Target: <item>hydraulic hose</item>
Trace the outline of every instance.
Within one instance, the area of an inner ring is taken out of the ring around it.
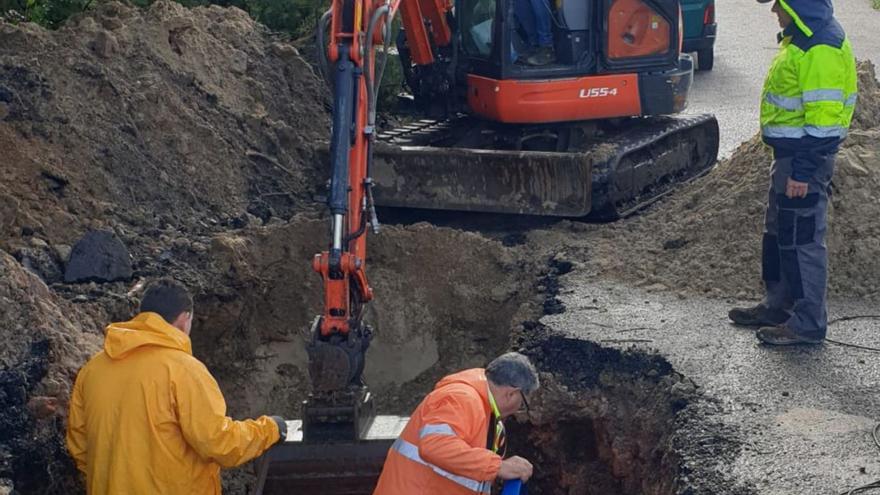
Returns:
[[[391,27],[391,19],[387,18],[390,11],[390,6],[386,4],[376,10],[371,18],[366,34],[365,47],[365,57],[370,57],[373,46],[373,34],[379,22],[386,17],[385,32],[383,38],[383,45],[384,47],[382,61],[377,71],[374,66],[375,79],[369,70],[364,71],[368,97],[368,126],[374,127],[376,118],[376,109],[378,97],[378,87],[381,83],[384,73],[390,37]]]
[[[316,28],[316,46],[319,63],[319,67],[322,75],[326,83],[332,87],[334,82],[330,76],[329,71],[329,63],[326,51],[327,50],[325,37],[324,35],[330,23],[332,14],[332,10],[327,10],[321,17]]]

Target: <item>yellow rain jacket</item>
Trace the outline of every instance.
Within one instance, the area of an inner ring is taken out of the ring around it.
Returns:
[[[71,397],[66,444],[79,470],[85,474],[88,494],[151,494],[221,494],[219,472],[221,467],[235,467],[258,456],[279,440],[279,428],[272,418],[264,416],[256,420],[235,421],[226,416],[226,404],[217,383],[203,364],[192,356],[190,337],[167,323],[158,313],[140,313],[131,321],[108,325],[103,349],[79,371]]]

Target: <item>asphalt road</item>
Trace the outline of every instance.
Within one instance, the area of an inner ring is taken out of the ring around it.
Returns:
[[[760,4],[753,0],[718,0],[716,4],[719,34],[716,41],[714,70],[707,72],[697,72],[688,112],[701,113],[713,113],[717,116],[721,130],[721,142],[720,153],[722,157],[728,156],[737,145],[753,136],[758,130],[758,104],[764,77],[777,50],[776,35],[779,30],[775,15],[770,10],[770,4]],[[835,14],[847,33],[858,59],[868,59],[880,65],[880,12],[871,8],[871,0],[835,0]]]
[[[645,291],[595,279],[590,273],[578,270],[560,278],[563,287],[559,295],[567,310],[561,314],[543,317],[542,323],[571,336],[591,340],[604,346],[639,349],[660,354],[680,373],[693,381],[706,400],[697,406],[699,419],[677,431],[695,492],[716,495],[741,495],[748,492],[766,495],[832,495],[880,479],[880,452],[871,439],[871,430],[880,419],[880,353],[829,343],[814,348],[774,348],[760,345],[751,330],[731,326],[725,315],[734,302]],[[868,318],[831,323],[827,338],[847,343],[877,347],[880,319]],[[861,301],[830,301],[831,319],[880,313],[874,304]],[[700,486],[700,480],[720,477],[727,481],[710,487]]]

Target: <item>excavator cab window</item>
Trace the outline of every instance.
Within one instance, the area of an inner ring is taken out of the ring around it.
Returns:
[[[679,53],[676,42],[678,36],[679,0],[455,0],[455,12],[458,19],[464,53],[470,62],[467,72],[497,79],[544,79],[590,75],[599,73],[662,70],[677,66]]]
[[[506,0],[508,4],[507,16],[510,35],[510,52],[507,56],[511,66],[511,71],[519,77],[549,77],[588,73],[595,68],[597,43],[594,11],[596,10],[596,2],[581,0]]]
[[[495,34],[496,0],[462,0],[456,3],[456,12],[459,17],[462,36],[462,43],[464,51],[470,57],[487,60],[491,57],[494,45]]]

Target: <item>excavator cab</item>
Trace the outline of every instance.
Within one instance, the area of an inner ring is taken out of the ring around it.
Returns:
[[[602,2],[530,0],[457,0],[456,11],[463,52],[470,59],[472,72],[501,79],[524,78],[552,78],[593,74],[601,67],[613,70],[636,66],[640,68],[656,67],[662,69],[678,64],[678,1],[608,0]],[[556,61],[538,66],[530,66],[523,57],[535,44],[536,26],[543,19],[549,19],[548,28]],[[533,9],[547,9],[543,16],[536,17]]]
[[[546,0],[459,0],[456,4],[469,111],[496,122],[537,124],[636,116],[673,114],[684,110],[693,67],[689,56],[680,54],[679,8],[677,0],[608,0],[597,2],[566,0],[551,3]],[[527,62],[529,52],[535,50],[536,24],[541,22],[533,9],[544,9],[545,36],[551,36],[554,62],[533,66]]]

